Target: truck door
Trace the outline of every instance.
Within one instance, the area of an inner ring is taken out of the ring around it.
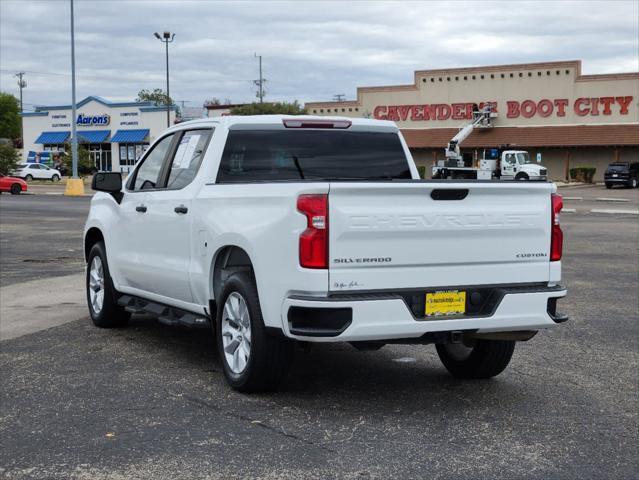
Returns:
[[[517,160],[515,154],[506,152],[503,155],[501,163],[501,174],[502,178],[507,179],[512,179],[516,175],[517,169]]]
[[[196,234],[192,231],[193,217],[192,200],[195,196],[197,186],[192,183],[198,172],[212,132],[211,128],[188,130],[177,134],[176,145],[167,157],[162,182],[165,187],[148,192],[148,211],[145,218],[145,237],[149,238],[148,247],[143,254],[147,268],[154,273],[147,276],[153,287],[153,293],[184,302],[193,303],[193,297],[190,286],[191,237]]]

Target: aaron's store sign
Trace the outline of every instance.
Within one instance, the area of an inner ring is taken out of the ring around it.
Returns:
[[[444,148],[452,137],[472,119],[473,109],[491,105],[491,110],[497,114],[493,128],[477,130],[461,144],[462,151],[478,156],[483,149],[509,145],[515,148],[528,150],[534,159],[541,154],[543,164],[548,167],[550,177],[555,180],[566,179],[570,168],[578,166],[593,166],[597,168],[595,179],[601,181],[606,165],[614,161],[639,161],[639,72],[597,75],[581,75],[581,61],[543,63],[416,71],[413,84],[377,87],[361,87],[357,89],[357,100],[338,102],[313,102],[305,105],[309,114],[339,116],[361,116],[395,121],[400,127],[418,165],[430,167],[431,163],[444,157]]]
[[[26,112],[22,114],[25,162],[35,161],[48,162],[52,157],[52,152],[63,151],[71,136],[71,121],[75,122],[79,142],[87,149],[96,168],[105,171],[128,171],[146,149],[166,127],[166,107],[158,106],[151,102],[111,102],[97,96],[90,96],[78,103],[76,118],[72,117],[71,105],[57,106],[37,106],[34,112]],[[171,112],[171,123],[175,122],[175,107]]]

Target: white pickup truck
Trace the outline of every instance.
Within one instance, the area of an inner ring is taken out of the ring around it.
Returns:
[[[516,341],[528,340],[540,329],[552,328],[568,318],[557,312],[557,300],[566,295],[561,278],[562,233],[558,222],[562,201],[551,182],[421,181],[409,151],[395,123],[385,121],[318,117],[258,116],[195,120],[171,127],[153,143],[123,184],[119,173],[97,173],[93,179],[94,195],[84,234],[87,297],[91,318],[99,328],[125,325],[131,313],[152,313],[163,323],[212,326],[227,383],[244,392],[273,389],[284,379],[296,342],[349,342],[359,349],[375,349],[389,343],[435,344],[444,366],[458,378],[487,378],[499,374],[509,363]]]

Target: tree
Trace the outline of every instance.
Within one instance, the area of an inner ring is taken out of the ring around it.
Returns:
[[[82,176],[92,173],[95,170],[95,166],[87,149],[78,142],[78,174]],[[67,154],[63,156],[62,160],[68,171],[68,175],[71,176],[73,172],[72,169],[72,163],[71,144],[67,143],[65,146],[65,153]]]
[[[284,102],[277,102],[255,103],[248,104],[232,108],[230,112],[233,115],[255,115],[278,114],[298,115],[305,114],[306,110],[296,100],[292,103]]]
[[[0,91],[0,138],[16,139],[20,137],[21,133],[21,119],[19,115],[19,102],[13,95],[6,93]]]
[[[156,88],[152,90],[143,89],[139,91],[138,96],[136,100],[138,102],[152,102],[156,105],[166,105],[168,104],[173,105],[173,100],[169,97],[167,95],[163,89]]]
[[[4,143],[0,143],[0,173],[5,175],[9,175],[15,170],[16,166],[19,161],[19,157],[17,151],[9,144]]]

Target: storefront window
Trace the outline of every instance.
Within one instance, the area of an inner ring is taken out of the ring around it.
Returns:
[[[134,166],[138,160],[146,150],[150,144],[144,143],[142,144],[120,144],[119,149],[120,166]]]
[[[43,151],[54,151],[59,152],[64,151],[64,144],[44,144],[43,147]]]

